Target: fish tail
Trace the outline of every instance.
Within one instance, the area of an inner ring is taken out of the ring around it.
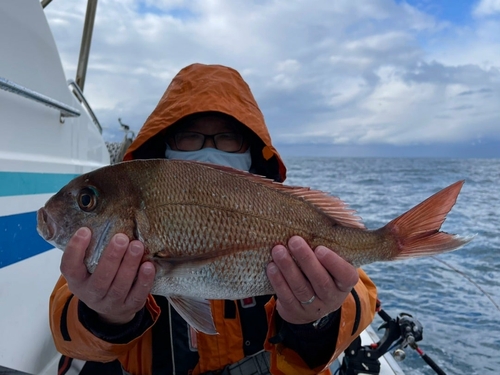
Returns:
[[[445,220],[447,215],[456,202],[459,193],[464,183],[463,179],[438,192],[424,201],[390,222],[382,229],[385,233],[389,233],[395,238],[398,245],[396,253],[390,258],[393,260],[435,255],[444,252],[454,250],[466,244],[472,240],[472,237],[463,237],[438,231]]]

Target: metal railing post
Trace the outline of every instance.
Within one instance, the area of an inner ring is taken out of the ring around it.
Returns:
[[[99,122],[95,114],[86,99],[83,93],[78,86],[75,81],[69,80],[67,82],[69,87],[70,87],[72,92],[84,107],[85,108],[95,124],[99,130],[99,131],[102,135],[102,127]]]
[[[42,8],[44,8],[49,4],[50,4],[52,0],[42,0],[41,3]]]
[[[97,0],[88,0],[86,13],[81,46],[78,64],[75,81],[82,91],[84,90],[84,86],[89,56],[93,29],[97,5]]]

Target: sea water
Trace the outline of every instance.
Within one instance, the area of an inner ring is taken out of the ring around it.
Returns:
[[[424,339],[418,345],[429,356],[448,374],[500,374],[500,312],[495,305],[500,305],[500,159],[360,158],[299,158],[289,157],[284,159],[288,169],[287,184],[305,186],[325,191],[339,197],[357,211],[368,229],[379,228],[439,190],[459,180],[466,181],[455,205],[441,229],[446,232],[467,236],[475,235],[473,241],[459,250],[436,256],[457,270],[456,272],[434,258],[424,258],[371,264],[363,268],[376,284],[383,309],[394,318],[402,311],[411,314],[422,323]],[[406,348],[407,358],[400,364],[406,374],[436,374],[412,349]],[[373,325],[376,330],[382,322],[378,317]]]

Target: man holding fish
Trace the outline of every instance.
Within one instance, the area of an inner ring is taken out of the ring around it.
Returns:
[[[268,247],[273,259],[267,265],[266,274],[274,292],[238,300],[218,299],[206,294],[209,305],[200,300],[180,297],[165,298],[157,287],[153,289],[155,278],[160,271],[161,259],[155,264],[147,258],[148,236],[136,228],[132,234],[119,233],[108,239],[101,236],[97,241],[105,248],[97,264],[86,265],[87,249],[93,240],[90,228],[80,228],[67,242],[61,264],[62,275],[50,299],[50,323],[56,345],[67,361],[61,361],[61,374],[70,358],[99,362],[119,361],[124,373],[131,374],[329,374],[328,366],[360,333],[372,320],[375,313],[376,288],[365,273],[322,245],[311,248],[301,236],[292,235],[287,241]],[[235,70],[223,66],[195,64],[182,69],[173,80],[126,154],[125,160],[168,158],[206,162],[250,172],[280,182],[286,178],[286,169],[278,153],[273,146],[263,117],[248,86]],[[80,207],[88,210],[96,204],[96,193],[90,190],[79,196]],[[204,231],[202,219],[191,231]],[[228,221],[227,231],[236,231]],[[176,265],[163,255],[171,268]],[[149,183],[144,174],[143,184]],[[123,206],[123,217],[128,214]],[[170,178],[181,178],[182,174]]]

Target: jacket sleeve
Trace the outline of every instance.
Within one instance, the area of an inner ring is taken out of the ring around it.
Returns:
[[[151,372],[151,326],[140,335],[127,343],[113,343],[102,339],[96,336],[81,323],[79,316],[79,300],[69,290],[66,280],[61,275],[50,297],[49,308],[49,321],[52,334],[57,350],[64,355],[73,358],[90,361],[107,362],[119,359],[125,369],[131,373],[147,374]],[[160,313],[160,309],[150,294],[146,303],[146,310],[151,315],[152,321],[156,322]]]
[[[335,324],[338,324],[338,332],[335,346],[331,348],[331,357],[327,364],[311,369],[299,355],[291,349],[286,347],[281,343],[273,344],[271,339],[277,334],[276,319],[277,313],[275,307],[276,302],[273,298],[266,306],[269,327],[265,345],[265,349],[271,352],[271,371],[273,374],[288,375],[299,375],[330,374],[329,366],[372,321],[376,312],[377,293],[375,285],[361,269],[357,269],[360,277],[358,282],[344,302],[340,309],[340,315]]]

